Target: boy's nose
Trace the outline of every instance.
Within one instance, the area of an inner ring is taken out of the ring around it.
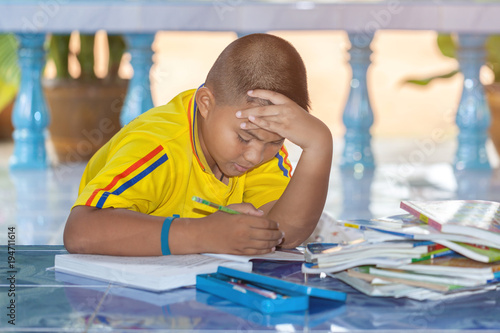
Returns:
[[[264,155],[264,151],[263,149],[255,148],[257,147],[251,148],[249,147],[244,153],[243,155],[244,159],[250,163],[254,166],[259,164],[263,161]]]

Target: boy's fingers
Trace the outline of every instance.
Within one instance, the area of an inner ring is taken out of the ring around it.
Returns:
[[[235,117],[242,119],[246,119],[250,116],[263,117],[278,116],[281,114],[281,110],[283,107],[279,105],[270,105],[266,106],[258,106],[250,108],[244,110],[240,110],[235,113]]]
[[[249,121],[245,121],[245,122],[240,123],[240,128],[246,130],[252,130],[259,129],[261,128],[257,125]]]
[[[267,90],[261,89],[254,89],[256,90],[251,90],[246,93],[251,97],[255,97],[268,100],[272,103],[275,104],[282,104],[286,103],[289,99],[285,96],[281,94],[274,91]]]

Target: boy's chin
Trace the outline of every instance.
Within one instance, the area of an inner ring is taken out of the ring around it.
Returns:
[[[240,165],[236,163],[233,163],[233,166],[236,172],[240,174],[240,175],[247,172],[247,171],[251,169]]]

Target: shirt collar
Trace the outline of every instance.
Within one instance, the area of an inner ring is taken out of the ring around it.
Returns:
[[[211,172],[210,168],[206,167],[207,163],[200,144],[198,134],[197,109],[196,94],[200,88],[204,86],[204,82],[196,91],[192,96],[189,102],[187,111],[188,115],[188,120],[190,124],[190,135],[192,150],[195,157],[202,170],[206,172]]]

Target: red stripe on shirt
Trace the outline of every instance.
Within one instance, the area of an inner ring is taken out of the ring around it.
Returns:
[[[288,166],[289,170],[289,176],[292,177],[292,166],[288,160],[288,152],[285,147],[286,146],[282,146],[281,149],[285,156],[284,157],[283,163]]]
[[[104,188],[100,188],[95,190],[89,198],[86,203],[87,206],[91,206],[92,202],[97,194],[99,192],[103,190],[108,191],[114,187],[118,182],[120,180],[126,177],[153,158],[164,149],[160,144],[159,146],[142,158],[137,161],[123,172],[115,176],[111,182]]]

